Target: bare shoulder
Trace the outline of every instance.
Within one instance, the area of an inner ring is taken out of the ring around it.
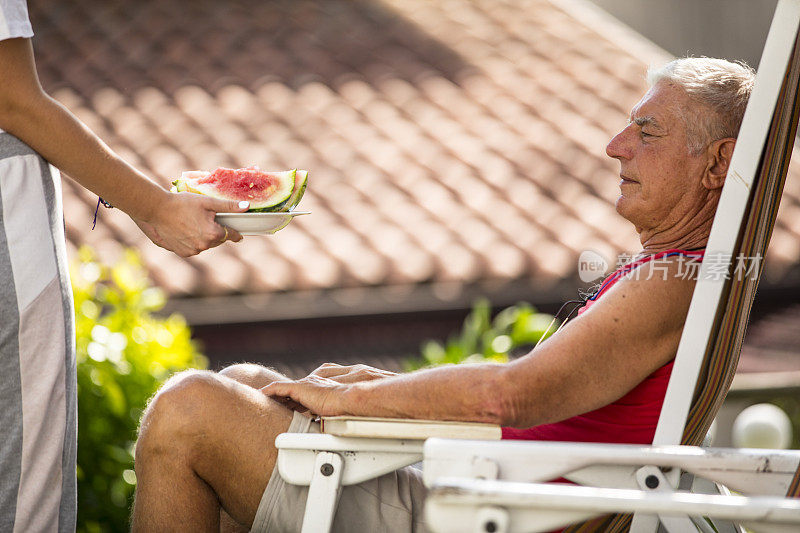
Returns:
[[[674,256],[651,260],[625,275],[585,314],[588,315],[593,311],[595,315],[611,315],[614,319],[623,318],[630,325],[639,324],[642,331],[656,331],[682,327],[692,296],[700,263],[686,260],[684,256]]]
[[[525,357],[510,363],[514,378],[519,381],[520,396],[533,398],[526,407],[533,414],[522,421],[537,423],[559,420],[596,409],[620,398],[651,374],[674,358],[694,288],[694,278],[682,274],[680,260],[671,259],[641,266],[615,283],[592,306]]]

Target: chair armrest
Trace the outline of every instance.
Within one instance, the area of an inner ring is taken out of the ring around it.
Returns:
[[[275,445],[279,450],[285,449],[290,450],[318,450],[342,452],[357,451],[403,453],[411,452],[421,454],[424,444],[421,440],[372,438],[342,437],[327,434],[309,433],[283,433],[276,436]]]
[[[503,521],[514,526],[508,531],[550,531],[574,522],[609,513],[641,513],[665,516],[705,516],[742,523],[746,526],[761,523],[773,524],[768,531],[796,531],[800,522],[800,500],[788,498],[709,495],[683,492],[650,492],[553,484],[524,483],[490,480],[475,480],[443,478],[432,486],[425,507],[426,521],[432,531],[441,533],[450,532],[499,530],[481,528],[481,520]],[[513,513],[514,518],[509,521],[507,513]]]
[[[390,418],[342,416],[321,417],[321,432],[344,437],[384,438],[403,439],[417,439],[422,440],[434,437],[442,438],[461,439],[499,440],[501,436],[501,429],[499,425],[480,423]]]
[[[499,442],[429,439],[424,446],[424,477],[426,485],[432,486],[439,477],[469,477],[472,466],[479,459],[496,463],[499,478],[507,481],[542,482],[564,477],[580,484],[635,489],[639,488],[635,475],[637,469],[646,465],[668,468],[676,468],[725,485],[734,490],[745,494],[784,495],[800,463],[800,450],[776,450],[705,448],[690,446],[665,446],[519,441],[503,441]]]
[[[316,456],[320,452],[333,452],[341,455],[344,463],[341,485],[349,485],[368,480],[418,462],[422,460],[423,440],[346,438],[323,434],[285,433],[277,436],[275,443],[278,453],[277,464],[280,475],[288,483],[298,485],[310,485],[314,473]]]
[[[423,440],[431,436],[462,438],[469,436],[476,438],[499,439],[502,431],[499,426],[487,424],[361,417],[323,417],[321,426],[324,434],[285,433],[278,436],[275,442],[278,452],[277,464],[280,475],[289,483],[300,485],[309,485],[314,474],[316,455],[321,452],[333,452],[341,455],[344,465],[341,484],[348,485],[361,482],[418,462],[422,460]]]

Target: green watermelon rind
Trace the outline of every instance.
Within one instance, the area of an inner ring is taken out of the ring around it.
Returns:
[[[259,213],[282,212],[287,212],[288,199],[280,203],[273,206],[258,208],[251,208],[246,212]]]
[[[290,211],[294,209],[299,203],[302,198],[307,187],[309,174],[308,170],[297,170],[295,177],[295,185],[292,193],[290,197],[287,201],[287,210]]]
[[[294,191],[295,178],[297,170],[293,169],[288,171],[271,173],[276,175],[280,175],[291,179],[291,186],[287,183],[284,184],[283,190],[272,195],[268,200],[275,202],[271,204],[263,205],[267,202],[256,202],[257,207],[251,208],[246,212],[276,212],[288,209],[288,203]],[[190,180],[179,178],[172,182],[174,191],[177,192],[189,192],[203,195],[214,198],[225,200],[238,200],[219,194],[215,194],[216,191],[209,189],[204,190],[193,187]]]
[[[284,203],[274,206],[263,208],[251,209],[247,212],[291,212],[299,203],[302,198],[307,187],[309,172],[305,170],[296,170],[295,177],[295,185],[291,195]]]

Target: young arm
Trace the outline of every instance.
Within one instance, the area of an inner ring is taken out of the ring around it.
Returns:
[[[440,367],[407,374],[351,383],[315,375],[293,382],[276,382],[263,389],[264,393],[277,398],[288,398],[321,415],[377,416],[488,422],[517,427],[525,427],[562,420],[606,405],[621,397],[675,355],[691,297],[694,283],[674,275],[676,269],[673,263],[665,281],[659,272],[647,280],[648,271],[641,271],[641,279],[622,279],[593,306],[529,354],[508,364],[477,364]]]
[[[127,213],[155,243],[186,257],[224,242],[226,231],[213,220],[216,212],[244,212],[236,203],[190,194],[172,194],[123,160],[63,106],[44,92],[37,76],[33,52],[30,39],[17,39],[0,40],[0,128],[17,137],[30,146],[50,162],[84,186]],[[242,238],[236,231],[228,230],[227,235],[230,240],[238,241]]]

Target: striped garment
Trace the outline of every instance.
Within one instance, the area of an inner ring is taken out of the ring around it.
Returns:
[[[76,485],[77,397],[74,320],[71,289],[67,270],[60,174],[28,146],[13,136],[0,130],[0,321],[0,532],[69,532],[75,530],[77,499]]]
[[[27,5],[25,0],[0,0],[0,40],[11,38],[29,38],[33,36],[32,28],[28,18]]]

